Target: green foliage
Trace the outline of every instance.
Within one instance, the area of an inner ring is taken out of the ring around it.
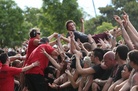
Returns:
[[[130,20],[137,30],[138,28],[136,19],[137,20],[138,20],[137,16],[138,14],[137,10],[138,12],[138,6],[137,8],[138,4],[136,1],[137,0],[112,0],[112,4],[114,5],[108,5],[105,7],[103,7],[99,8],[101,14],[104,14],[101,16],[105,16],[103,17],[105,18],[107,22],[111,22],[113,25],[114,26],[118,25],[117,24],[113,18],[113,15],[117,15],[121,16],[123,12],[122,13],[123,10],[127,12],[130,17]]]
[[[127,11],[125,12],[128,13],[129,17],[130,20],[137,30],[138,30],[137,22],[138,18],[137,16],[138,14],[137,10],[138,12],[138,6],[137,8],[138,4],[138,3],[137,3],[134,1],[128,3],[124,6],[123,10]]]
[[[21,10],[14,1],[10,0],[0,0],[0,35],[1,33],[0,40],[0,47],[6,47],[4,46],[12,47],[16,45],[21,45],[21,44],[24,40],[29,38],[28,33],[31,28],[36,27],[40,28],[40,29],[43,34],[43,36],[48,36],[54,32],[62,33],[66,34],[67,32],[65,25],[66,20],[71,20],[75,21],[77,26],[77,30],[80,30],[80,20],[82,16],[86,16],[88,14],[83,14],[84,12],[83,10],[79,8],[77,1],[78,0],[43,0],[43,4],[41,9],[25,7],[27,8],[25,10]],[[138,12],[138,3],[134,0],[112,0],[112,5],[108,5],[105,7],[101,7],[99,8],[101,15],[85,21],[85,33],[88,34],[95,34],[114,28],[113,26],[117,26],[117,24],[112,16],[117,14],[121,16],[123,10],[124,10],[128,13],[130,20],[134,26],[138,29],[137,23],[138,17],[137,18]]]
[[[112,2],[116,9],[123,7],[130,2],[133,2],[131,1],[135,2],[137,0],[112,0]]]
[[[0,47],[11,46],[17,45],[19,44],[19,40],[21,41],[22,39],[21,34],[23,34],[23,31],[21,29],[21,25],[23,21],[22,10],[16,5],[14,1],[10,0],[0,0],[0,35],[1,33],[0,40]]]
[[[104,22],[103,21],[102,25],[101,25],[97,27],[97,31],[95,32],[96,34],[104,32],[110,30],[114,28],[112,25],[112,23]]]
[[[65,33],[67,32],[65,26],[65,22],[68,20],[73,20],[77,23],[80,19],[82,17],[82,13],[81,10],[78,9],[78,2],[77,4],[76,0],[63,0],[61,3],[60,0],[42,0],[44,1],[43,6],[43,11],[45,12],[44,16],[48,18],[48,21],[46,22],[49,27],[49,29],[48,27],[49,31],[61,33]],[[78,27],[81,24],[77,24]]]
[[[103,23],[101,22],[107,21],[103,19],[106,19],[101,16],[97,16],[97,17],[91,19],[87,21],[86,20],[85,26],[86,34],[95,34],[95,33],[97,30],[97,26],[101,25]]]

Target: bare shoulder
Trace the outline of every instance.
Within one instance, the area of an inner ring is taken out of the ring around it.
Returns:
[[[133,76],[133,79],[138,81],[138,72],[135,72]]]

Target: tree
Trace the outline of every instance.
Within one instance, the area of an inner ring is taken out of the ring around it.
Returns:
[[[23,22],[22,26],[26,32],[26,35],[28,33],[31,28],[36,28],[34,27],[40,28],[40,31],[42,29],[43,30],[45,26],[44,25],[42,22],[43,21],[45,21],[45,16],[44,18],[43,13],[41,9],[36,8],[32,8],[26,7],[23,13],[24,17],[24,24]],[[26,39],[27,38],[29,37],[25,35]]]
[[[95,32],[96,34],[106,32],[104,31],[108,31],[114,28],[112,24],[113,23],[103,22],[102,25],[101,25],[97,27],[97,31]]]
[[[74,20],[77,24],[77,26],[80,26],[80,23],[77,22],[80,21],[81,16],[82,18],[82,13],[78,6],[78,2],[77,4],[76,0],[63,0],[61,3],[60,0],[42,0],[44,1],[43,6],[43,11],[45,12],[44,16],[45,14],[45,18],[46,16],[48,20],[46,21],[48,22],[44,22],[47,24],[49,31],[61,33],[66,33],[65,28],[65,22],[68,20]]]
[[[24,32],[22,31],[21,26],[23,22],[23,18],[24,19],[22,14],[22,10],[18,7],[14,1],[10,0],[0,0],[0,19],[1,17],[0,22],[0,35],[1,33],[0,40],[0,46],[3,47],[7,46],[12,47],[15,45],[16,45],[20,44],[20,41],[24,38],[22,37],[21,37]]]
[[[86,34],[95,34],[96,31],[98,31],[97,28],[98,26],[102,25],[103,22],[106,22],[105,18],[102,17],[102,16],[98,16],[96,17],[86,21],[85,26]]]
[[[138,19],[136,16],[138,15],[137,9],[138,11],[138,2],[137,4],[136,0],[112,0],[112,5],[108,5],[105,7],[103,7],[99,8],[101,14],[104,14],[101,16],[105,16],[103,17],[108,21],[106,22],[111,22],[114,26],[118,24],[114,21],[113,16],[114,15],[120,15],[121,16],[123,10],[127,12],[130,17],[130,19],[132,23],[135,27],[137,30],[138,28],[136,19],[137,21]]]

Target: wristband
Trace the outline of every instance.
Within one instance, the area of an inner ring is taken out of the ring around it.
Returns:
[[[98,80],[98,84],[100,84],[100,82],[102,81]]]

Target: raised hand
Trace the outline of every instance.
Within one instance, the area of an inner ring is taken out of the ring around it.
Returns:
[[[42,49],[41,47],[41,53],[42,53],[46,55],[48,55],[48,54],[43,47]]]
[[[121,19],[118,15],[114,15],[114,19],[121,25],[122,24],[122,20]]]
[[[122,16],[124,20],[128,22],[129,21],[129,17],[127,13],[124,11],[123,12],[123,16]]]
[[[58,89],[58,85],[54,83],[51,83],[53,84],[48,83],[49,86],[54,89]]]
[[[84,23],[84,18],[81,18],[80,21],[82,23]]]

